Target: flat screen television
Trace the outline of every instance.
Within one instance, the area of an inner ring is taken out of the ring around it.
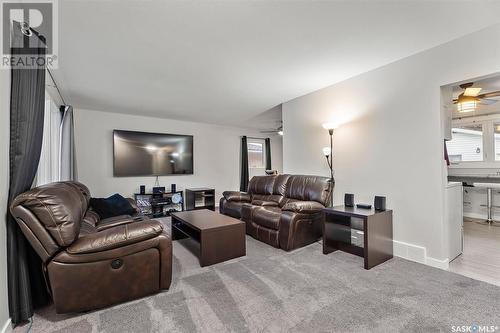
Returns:
[[[119,130],[113,130],[114,177],[139,176],[155,176],[174,175],[193,174],[193,136],[189,135],[166,134]]]

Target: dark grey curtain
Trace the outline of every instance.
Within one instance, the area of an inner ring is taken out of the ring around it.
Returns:
[[[247,138],[248,137],[244,136],[241,139],[241,161],[240,166],[241,164],[240,181],[240,191],[245,192],[248,190],[249,177],[248,156],[248,151]]]
[[[270,138],[266,138],[265,141],[265,145],[266,163],[266,167],[265,165],[266,170],[272,170],[271,157],[271,145]]]
[[[64,105],[60,107],[62,114],[62,118],[60,136],[60,152],[59,156],[60,160],[60,167],[59,178],[61,181],[76,180],[76,162],[75,160],[76,156],[75,152],[74,131],[73,107],[68,105]]]
[[[9,159],[10,181],[8,204],[19,194],[30,189],[37,171],[41,151],[44,117],[45,81],[45,67],[27,69],[13,67],[11,71],[10,131],[10,146]],[[42,262],[25,238],[13,217],[7,212],[7,251],[9,306],[9,310],[12,322],[17,324],[27,320],[33,315],[33,308],[50,302],[42,270]],[[34,31],[30,38],[22,34],[19,23],[14,22],[12,44],[12,55],[26,54],[27,52],[21,45],[39,45],[37,53],[41,56],[45,57],[45,51],[38,36]]]

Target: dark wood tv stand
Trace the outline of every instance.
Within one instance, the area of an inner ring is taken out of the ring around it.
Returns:
[[[184,211],[184,199],[182,191],[175,191],[177,192],[154,193],[135,193],[134,196],[136,204],[140,211],[142,215],[147,216],[153,218],[169,216],[171,211]],[[172,202],[172,196],[175,194],[179,194],[181,197],[181,202],[176,204]],[[145,205],[142,203],[148,203]]]
[[[364,269],[370,269],[386,261],[393,257],[393,239],[392,216],[392,210],[378,211],[372,209],[362,209],[354,207],[336,206],[334,208],[324,208],[323,239],[323,253],[326,254],[339,250],[360,256],[364,258]]]

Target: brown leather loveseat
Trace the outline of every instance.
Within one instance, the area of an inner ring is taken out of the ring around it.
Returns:
[[[10,208],[11,212],[28,240],[42,260],[48,286],[58,313],[87,311],[138,298],[169,288],[172,274],[172,246],[170,237],[163,230],[163,226],[160,221],[124,216],[101,221],[89,207],[90,193],[86,186],[77,182],[57,182],[33,189],[16,197]]]
[[[333,189],[333,184],[330,179],[325,177],[298,175],[274,175],[270,176],[256,176],[251,179],[247,192],[225,191],[220,201],[220,213],[239,218],[246,223],[246,232],[251,236],[270,245],[289,251],[316,242],[322,235],[322,210],[329,202]]]

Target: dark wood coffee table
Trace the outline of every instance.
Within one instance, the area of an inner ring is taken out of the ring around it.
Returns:
[[[245,230],[245,224],[239,220],[207,209],[171,213],[172,223],[171,221],[172,240],[180,239],[190,237],[200,244],[199,260],[202,267],[222,262],[231,259],[246,255]]]

